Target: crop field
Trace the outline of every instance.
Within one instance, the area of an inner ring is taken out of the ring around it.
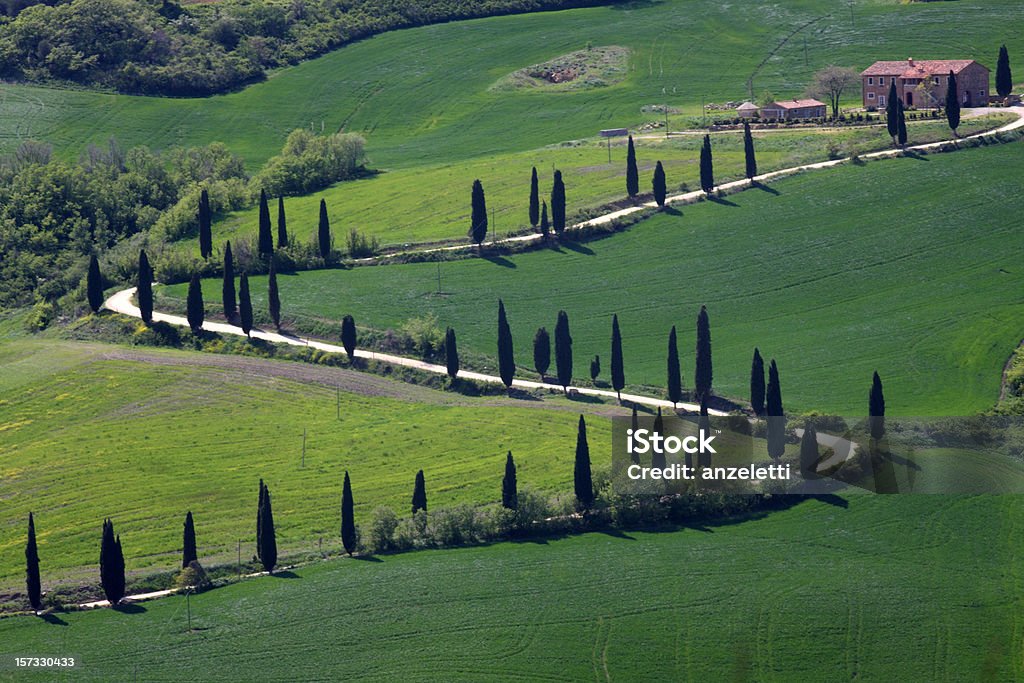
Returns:
[[[998,395],[1000,369],[1020,338],[1022,272],[1014,257],[1021,244],[1016,218],[1024,208],[1015,180],[1024,167],[1018,144],[947,154],[849,165],[781,180],[765,190],[747,190],[718,203],[706,202],[653,218],[609,239],[512,256],[447,262],[304,272],[280,278],[284,316],[317,316],[338,320],[351,313],[360,324],[385,330],[431,312],[457,332],[460,348],[495,356],[496,299],[505,299],[520,366],[531,366],[531,337],[541,324],[553,329],[559,308],[570,313],[577,376],[584,376],[586,360],[598,353],[608,362],[611,314],[620,315],[627,382],[664,386],[665,348],[669,327],[679,325],[684,381],[692,383],[694,320],[701,303],[709,306],[715,359],[715,385],[721,394],[746,397],[752,348],[778,360],[786,408],[863,413],[872,371],[877,370],[885,381],[889,411],[902,415],[965,414],[992,406]],[[264,308],[266,278],[253,278],[254,306]],[[184,285],[164,289],[183,300]],[[210,281],[205,291],[217,292],[219,284]]]
[[[371,159],[378,168],[392,169],[496,155],[594,135],[597,130],[642,122],[641,106],[667,104],[690,114],[700,111],[700,103],[743,99],[749,95],[771,91],[782,97],[800,95],[814,71],[830,63],[863,68],[877,59],[973,57],[992,67],[999,44],[1006,42],[1011,54],[1021,54],[1024,43],[1018,32],[1007,29],[1024,21],[1024,6],[1014,0],[966,0],[956,4],[957,25],[952,32],[945,3],[876,2],[851,4],[832,0],[805,0],[781,5],[756,3],[743,6],[709,1],[668,0],[441,24],[381,35],[272,75],[268,81],[232,94],[204,99],[147,98],[0,83],[0,150],[9,150],[28,137],[50,142],[65,157],[76,158],[89,143],[104,144],[112,134],[127,146],[145,144],[155,147],[223,141],[254,170],[279,149],[288,131],[301,126],[365,134]],[[627,77],[618,85],[567,92],[490,90],[496,81],[522,68],[582,49],[587,43],[628,47],[632,56]],[[948,54],[954,40],[957,55]]]
[[[563,540],[384,556],[373,562],[340,560],[300,569],[285,577],[252,580],[191,598],[192,633],[187,632],[185,598],[175,597],[138,605],[133,612],[106,610],[56,615],[51,622],[30,618],[0,620],[0,639],[10,651],[43,654],[74,653],[82,661],[74,680],[234,680],[243,679],[480,681],[535,680],[817,681],[826,680],[1018,680],[1022,677],[1020,597],[1024,590],[1019,548],[1024,520],[1024,508],[1017,496],[835,496],[742,524],[694,528],[668,533],[589,534]],[[20,671],[17,680],[36,680]]]

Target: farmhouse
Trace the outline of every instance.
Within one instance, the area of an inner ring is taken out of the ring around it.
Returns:
[[[751,118],[758,114],[758,106],[748,101],[745,101],[736,109],[737,115],[743,118]]]
[[[775,101],[760,109],[762,118],[786,119],[817,118],[824,118],[826,114],[826,104],[815,99],[802,99],[798,100]]]
[[[862,72],[862,99],[865,108],[875,107],[880,109],[885,107],[891,85],[895,81],[897,93],[906,107],[928,108],[941,106],[945,101],[949,72],[954,73],[957,83],[957,98],[964,107],[984,106],[988,104],[989,92],[989,69],[974,60],[916,60],[909,58],[905,61],[878,61]]]

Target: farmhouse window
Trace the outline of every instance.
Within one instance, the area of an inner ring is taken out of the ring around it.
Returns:
[[[868,99],[870,100],[875,99],[875,93],[871,92],[869,92],[867,96]]]
[[[980,98],[985,99],[986,97],[986,91],[984,90],[979,90],[979,97],[982,97]]]
[[[934,86],[935,85],[940,85],[940,77],[936,76],[932,78]]]
[[[886,96],[884,95],[879,95],[878,100],[880,106],[885,106],[886,100]]]
[[[868,77],[867,80],[868,85],[872,85],[874,84],[874,80],[873,77]]]
[[[879,80],[879,85],[885,85],[885,77],[880,77]]]

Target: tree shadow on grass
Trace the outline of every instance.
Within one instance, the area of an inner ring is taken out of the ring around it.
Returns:
[[[683,215],[682,211],[677,208],[669,206],[665,206],[662,210],[662,212],[670,216],[679,217]]]
[[[754,181],[752,183],[752,187],[763,191],[776,196],[780,195],[782,193],[780,191],[770,186],[760,182]]]
[[[139,614],[147,612],[146,608],[139,604],[135,603],[122,603],[112,608],[116,611],[126,614]]]
[[[587,394],[570,392],[566,397],[570,400],[576,402],[592,404],[603,404],[605,397]]]
[[[732,207],[738,207],[738,204],[719,196],[711,196],[707,198],[709,201],[720,205]]]
[[[47,613],[40,616],[42,620],[49,624],[61,626],[67,626],[68,623],[55,614],[51,613]]]
[[[480,257],[496,265],[498,265],[507,268],[514,269],[517,267],[515,263],[501,255],[497,254],[491,254],[484,252]]]
[[[284,570],[286,571],[276,572],[270,575],[276,578],[289,579],[299,579],[302,577],[297,574],[289,570]]]
[[[929,157],[912,150],[908,150],[903,153],[904,157],[921,161],[930,161]]]
[[[365,562],[376,563],[382,563],[385,561],[379,557],[375,555],[358,555],[350,557],[352,559]]]
[[[542,399],[525,390],[514,387],[508,389],[507,394],[509,398],[527,401],[541,401]]]
[[[590,256],[597,254],[593,250],[581,243],[567,240],[560,243],[571,251]]]
[[[621,529],[615,528],[598,529],[599,532],[609,536],[625,540],[636,541],[635,537],[630,535]]]

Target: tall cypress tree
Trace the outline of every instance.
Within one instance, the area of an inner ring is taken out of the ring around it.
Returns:
[[[347,553],[351,556],[356,548],[357,542],[355,525],[354,520],[354,504],[349,474],[346,470],[344,477],[343,489],[341,507],[341,534],[343,545]]]
[[[193,333],[197,333],[201,330],[205,316],[203,296],[199,274],[196,271],[192,276],[189,284],[187,296],[187,321]]]
[[[757,174],[757,166],[755,154],[754,144],[748,121],[744,121],[744,142],[745,164],[745,174],[747,179],[752,180]]]
[[[561,171],[555,170],[550,200],[551,218],[555,234],[560,236],[564,231],[566,227],[566,197],[564,184]]]
[[[800,444],[800,465],[801,475],[806,479],[818,478],[816,469],[818,461],[820,457],[816,430],[813,423],[808,420],[805,425]]]
[[[116,606],[125,595],[125,567],[122,548],[119,537],[115,536],[112,522],[109,518],[104,521],[103,528],[100,557],[100,575],[102,588],[107,599],[112,606]]]
[[[701,396],[699,408],[698,429],[707,434],[711,433],[711,429],[708,406],[708,395]],[[701,467],[711,467],[711,452],[701,451],[698,454],[698,465]]]
[[[331,232],[325,199],[321,199],[320,203],[318,233],[318,240],[319,254],[325,261],[329,261],[331,256]]]
[[[28,599],[33,610],[38,611],[42,609],[42,597],[39,559],[33,513],[29,512],[28,533],[25,551],[26,563],[26,586]]]
[[[87,273],[86,287],[87,299],[90,307],[95,314],[103,306],[103,279],[99,268],[98,257],[93,253],[90,257],[90,261]]]
[[[537,227],[540,219],[540,210],[539,187],[538,175],[536,167],[532,167],[529,203],[529,216],[530,224],[535,228]]]
[[[479,247],[486,237],[488,226],[488,221],[485,196],[481,181],[478,179],[473,181],[471,196],[471,223],[469,234],[474,243]]]
[[[516,369],[514,358],[514,352],[512,334],[507,319],[503,301],[499,299],[498,320],[498,348],[499,374],[507,389],[511,389]]]
[[[265,570],[272,574],[273,570],[277,563],[277,554],[276,533],[272,510],[271,494],[268,486],[264,486],[262,505],[260,511],[260,522],[259,543],[260,547],[259,558]]]
[[[713,376],[711,338],[709,320],[706,306],[702,305],[697,318],[697,331],[695,361],[695,380],[694,384],[697,397],[700,398],[711,391]]]
[[[700,156],[700,176],[701,188],[705,193],[710,194],[713,190],[715,186],[713,168],[713,161],[710,136],[705,134]]]
[[[281,305],[275,263],[272,257],[270,260],[268,283],[268,311],[276,329],[279,331],[281,327],[281,317],[280,319]]]
[[[750,380],[750,401],[753,412],[758,416],[762,416],[765,412],[765,394],[766,390],[764,364],[758,348],[755,347],[752,360]]]
[[[543,378],[547,373],[550,366],[551,354],[550,336],[545,327],[540,327],[536,333],[533,342],[533,349],[534,367],[538,373]]]
[[[628,139],[626,166],[626,186],[628,197],[635,197],[639,192],[639,177],[637,161],[633,138],[631,134]]]
[[[448,327],[446,331],[444,346],[445,346],[446,368],[447,373],[453,381],[457,378],[460,367],[460,361],[458,353],[456,334],[453,328]]]
[[[908,141],[908,137],[906,125],[905,110],[903,103],[900,101],[897,107],[898,111],[897,130],[897,140],[900,147],[905,147]]]
[[[657,161],[653,176],[652,187],[655,200],[659,207],[664,207],[667,195],[667,189],[665,172],[661,160]]]
[[[208,191],[204,188],[201,192],[198,212],[199,234],[199,241],[201,256],[204,259],[208,259],[212,254],[212,214],[210,206]]]
[[[770,361],[766,398],[767,428],[767,446],[769,456],[777,460],[783,455],[785,448],[785,421],[778,370],[775,360]]]
[[[1013,81],[1009,58],[1006,46],[1002,45],[999,50],[997,62],[995,79],[997,92],[1000,97],[1006,97],[1011,94],[1013,86]]]
[[[596,381],[599,375],[600,375],[601,367],[600,359],[599,355],[595,355],[590,364],[590,373],[592,381]]]
[[[631,425],[633,433],[636,433],[639,429],[639,421],[638,410],[635,402],[632,408]],[[639,454],[634,451],[636,450],[631,450],[630,455],[632,464],[640,464]]]
[[[960,124],[961,113],[959,100],[957,94],[957,87],[956,76],[951,70],[948,75],[946,99],[945,102],[945,111],[948,124],[954,135],[958,137],[957,130]]]
[[[248,281],[247,274],[243,273],[240,278],[239,293],[239,319],[243,331],[249,338],[253,325],[253,312]]]
[[[652,432],[664,437],[665,435],[664,421],[661,408],[658,407],[656,416],[653,422]],[[665,452],[662,448],[660,453],[656,451],[652,452],[652,468],[660,469],[664,469],[667,465]]]
[[[194,522],[191,511],[188,511],[184,523],[183,536],[182,569],[189,567],[190,563],[198,560]]]
[[[230,241],[225,244],[222,283],[222,304],[224,316],[228,322],[234,321],[238,315],[237,306],[235,285],[233,257]]]
[[[412,500],[412,514],[414,515],[421,510],[427,512],[427,498],[425,488],[425,482],[424,473],[421,468],[416,475]]]
[[[573,370],[572,338],[570,334],[569,323],[567,313],[561,309],[558,314],[555,330],[555,349],[556,369],[558,381],[566,393],[568,385],[572,382]]]
[[[882,383],[876,370],[873,375],[872,384],[869,394],[869,421],[871,437],[876,440],[880,439],[884,436],[886,431],[885,422],[885,401]]]
[[[678,352],[676,327],[674,325],[670,331],[668,342],[667,369],[667,387],[669,400],[672,401],[674,409],[682,397],[682,387],[680,361]]]
[[[617,315],[613,313],[611,348],[611,366],[610,368],[612,387],[616,391],[618,400],[621,402],[621,391],[624,387],[625,383],[623,361],[622,342]]]
[[[581,511],[589,510],[594,504],[594,495],[591,468],[591,464],[584,417],[581,413],[579,421],[574,468],[574,488],[577,509]]]
[[[357,332],[354,318],[350,315],[344,315],[341,328],[341,340],[343,345],[350,360],[354,363],[357,343]]]
[[[895,145],[897,140],[899,124],[899,112],[900,100],[897,92],[895,78],[890,78],[890,87],[886,103],[886,119],[887,131]]]
[[[153,291],[152,287],[153,273],[146,252],[142,248],[139,255],[137,282],[137,297],[139,305],[141,319],[148,325],[152,324],[153,314]]]
[[[266,492],[266,487],[262,478],[259,481],[259,488],[257,512],[256,527],[256,554],[258,559],[261,555],[262,551],[262,533],[263,511],[264,500]]]
[[[266,191],[261,189],[259,204],[259,219],[258,242],[258,249],[260,256],[271,256],[274,252],[271,221]]]
[[[548,214],[547,201],[542,202],[540,225],[540,233],[545,240],[550,235],[550,224]]]
[[[289,243],[285,208],[283,196],[279,196],[278,201],[278,208],[277,227],[278,237],[277,245],[278,249],[287,247]]]
[[[505,468],[505,473],[502,480],[502,506],[507,509],[512,510],[516,510],[518,506],[517,471],[511,451],[508,451]]]

